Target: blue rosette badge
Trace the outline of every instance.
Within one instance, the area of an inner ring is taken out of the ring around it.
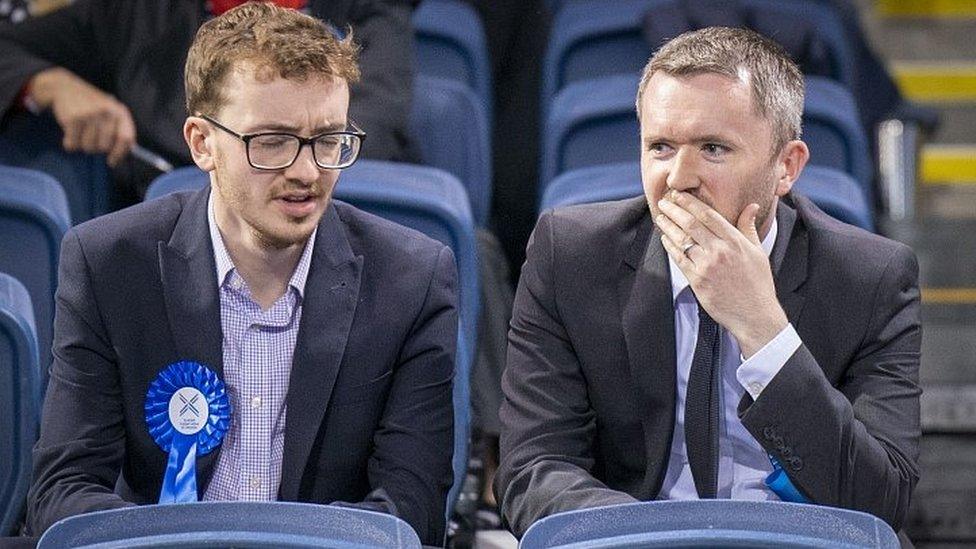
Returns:
[[[196,457],[207,454],[219,446],[230,425],[231,408],[225,385],[213,371],[198,363],[190,361],[179,361],[168,366],[153,380],[147,391],[145,405],[145,418],[149,433],[164,452],[168,452],[168,460],[159,499],[160,504],[198,501],[196,477]]]

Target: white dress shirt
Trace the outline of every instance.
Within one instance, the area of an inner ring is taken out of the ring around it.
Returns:
[[[772,469],[767,453],[741,423],[737,414],[737,406],[746,390],[757,400],[764,389],[802,343],[792,324],[788,324],[777,336],[748,360],[744,360],[737,341],[726,329],[720,326],[720,368],[718,373],[720,386],[719,464],[718,472],[717,497],[747,500],[778,500],[777,496],[765,486],[764,481]],[[669,462],[659,497],[663,499],[699,499],[687,457],[684,426],[684,414],[688,382],[699,329],[698,306],[687,279],[675,263],[669,258],[674,307],[677,369],[677,386],[675,423]],[[761,244],[767,255],[771,253],[779,228],[774,217],[773,224]]]

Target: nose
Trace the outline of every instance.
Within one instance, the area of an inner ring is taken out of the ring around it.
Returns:
[[[684,191],[698,187],[700,183],[700,179],[697,172],[696,159],[694,154],[686,148],[682,147],[675,154],[671,160],[666,181],[668,188],[680,191]]]
[[[315,162],[311,145],[307,144],[303,144],[295,161],[285,170],[284,174],[287,179],[305,184],[306,185],[311,185],[321,177],[321,171]]]

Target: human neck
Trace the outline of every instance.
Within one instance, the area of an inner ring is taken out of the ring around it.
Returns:
[[[766,218],[763,222],[761,226],[757,227],[757,233],[760,241],[764,241],[770,230],[777,213],[778,200],[774,200],[769,210],[769,212]]]
[[[215,203],[215,220],[222,239],[238,273],[245,281],[254,299],[264,311],[269,308],[287,291],[288,284],[304,250],[305,242],[297,243],[281,248],[273,245],[260,237],[256,231]]]

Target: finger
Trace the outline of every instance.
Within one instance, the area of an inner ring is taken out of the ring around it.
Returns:
[[[757,246],[761,246],[761,242],[756,225],[756,219],[759,209],[758,204],[752,203],[742,210],[737,223],[737,227],[742,234],[752,243]]]
[[[107,130],[106,120],[100,117],[87,119],[79,136],[79,141],[78,145],[81,150],[87,153],[96,153],[103,152],[98,149],[98,145],[101,139],[101,134]]]
[[[693,238],[686,233],[675,223],[665,215],[661,213],[655,220],[655,224],[659,227],[663,234],[667,236],[673,242],[677,244],[679,250],[691,242],[695,242]]]
[[[662,234],[661,237],[662,244],[669,256],[675,263],[690,282],[695,274],[695,264],[685,255],[677,244],[669,238],[666,234]]]
[[[110,166],[114,166],[119,162],[128,154],[135,142],[136,138],[136,134],[134,122],[128,109],[123,106],[120,115],[116,120],[116,133],[114,142],[108,155],[107,160]]]
[[[727,240],[738,236],[738,232],[734,226],[710,206],[689,193],[685,192],[677,192],[673,194],[673,202],[688,212],[713,234],[722,239]]]
[[[62,126],[63,136],[63,148],[67,151],[72,152],[78,150],[81,134],[84,128],[84,123],[79,119],[74,119],[65,122]]]
[[[107,118],[98,125],[99,129],[95,151],[101,153],[111,151],[116,140],[117,130],[117,126],[113,118]]]
[[[661,199],[658,203],[658,207],[665,216],[677,225],[686,233],[697,242],[704,245],[716,238],[716,235],[695,218],[696,217],[680,206],[666,199]],[[679,239],[674,242],[681,242]]]

